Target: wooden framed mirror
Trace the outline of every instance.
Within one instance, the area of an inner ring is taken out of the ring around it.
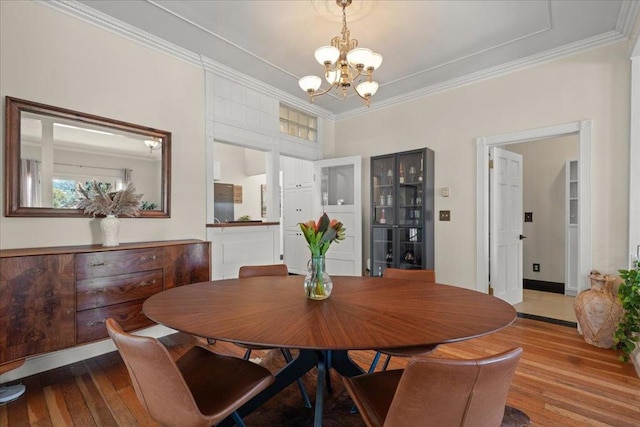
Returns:
[[[75,198],[75,182],[85,183],[94,178],[117,191],[131,181],[136,187],[136,192],[144,195],[140,217],[155,218],[170,218],[171,146],[171,133],[134,124],[23,100],[6,96],[5,105],[5,216],[36,217],[85,217],[82,211],[71,206]]]

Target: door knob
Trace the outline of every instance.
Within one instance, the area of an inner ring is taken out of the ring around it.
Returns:
[[[519,236],[520,241],[521,240],[522,240],[526,238],[527,237],[521,234]]]

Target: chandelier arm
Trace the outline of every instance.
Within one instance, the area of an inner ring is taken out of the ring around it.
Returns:
[[[359,97],[367,102],[367,106],[369,103],[369,98],[362,96],[356,89],[355,85],[352,85],[352,87],[354,91]]]
[[[335,83],[334,84],[330,86],[325,90],[320,92],[316,91],[309,93],[310,100],[311,100],[316,97],[326,94],[335,87],[339,86],[337,85],[339,84]]]

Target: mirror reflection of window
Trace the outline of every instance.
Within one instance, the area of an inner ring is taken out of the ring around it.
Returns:
[[[144,194],[144,206],[153,209],[161,205],[162,155],[162,145],[160,140],[146,136],[64,119],[60,119],[25,111],[21,117],[21,207],[49,207],[65,209],[71,209],[75,200],[75,184],[88,182],[93,179],[110,184],[113,192],[123,188],[127,182],[133,182],[138,192]]]

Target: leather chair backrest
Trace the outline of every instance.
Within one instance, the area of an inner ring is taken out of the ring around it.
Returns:
[[[255,277],[260,276],[288,276],[288,269],[286,264],[274,264],[272,265],[265,265],[245,266],[241,266],[239,270],[239,278]]]
[[[203,425],[203,417],[183,377],[167,349],[155,338],[131,335],[123,331],[116,321],[107,318],[106,324],[108,332],[116,345],[126,366],[136,393],[140,401],[152,418],[164,425]]]
[[[442,359],[429,357],[412,359],[405,369],[384,422],[384,427],[425,425],[425,420],[429,420],[427,425],[473,427],[500,426],[503,418],[507,396],[516,367],[522,352],[521,347],[490,357],[473,360]]]
[[[435,270],[429,269],[423,270],[390,268],[386,268],[383,273],[383,277],[393,279],[402,279],[419,281],[429,283],[436,283]]]

